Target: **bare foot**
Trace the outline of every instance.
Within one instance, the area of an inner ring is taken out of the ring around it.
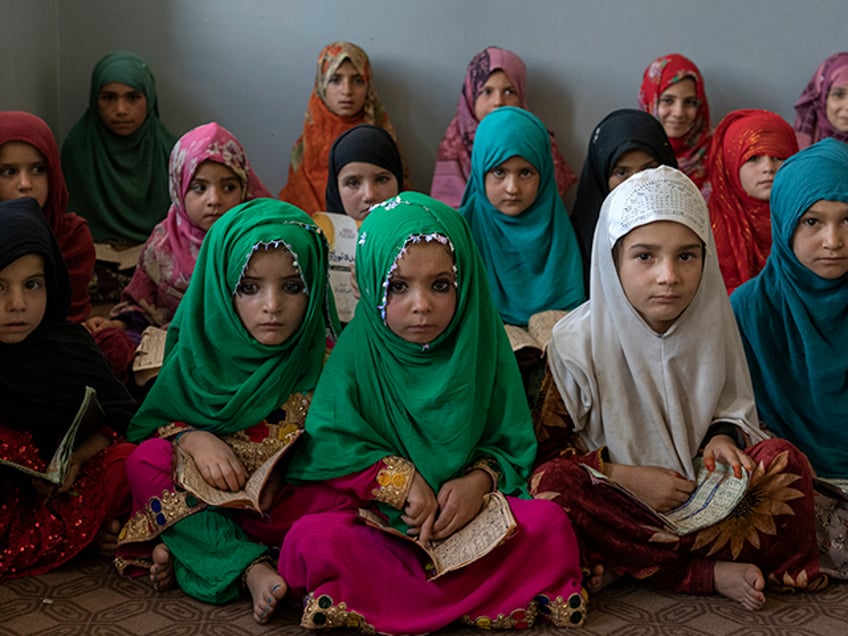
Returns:
[[[285,595],[287,591],[287,585],[284,579],[265,561],[259,561],[248,568],[245,578],[247,586],[251,594],[254,605],[254,618],[257,623],[263,624],[267,622],[279,602]]]
[[[170,551],[164,543],[160,543],[153,548],[152,555],[153,564],[150,569],[150,579],[155,590],[162,591],[170,587],[173,582],[173,561]]]
[[[762,573],[758,567],[752,564],[717,561],[714,566],[714,585],[716,592],[728,598],[739,602],[746,608],[750,610],[759,610],[765,602],[765,596],[763,592],[765,581]]]
[[[596,593],[616,580],[616,575],[611,572],[606,572],[602,564],[597,564],[592,566],[588,575],[584,577],[584,583],[587,590],[591,593]]]
[[[113,518],[105,520],[99,529],[92,544],[92,547],[96,553],[105,558],[112,558],[117,547],[118,535],[121,531],[122,525],[118,519]]]

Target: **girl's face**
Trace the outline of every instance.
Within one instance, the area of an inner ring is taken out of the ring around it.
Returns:
[[[484,117],[497,108],[503,106],[511,106],[520,107],[520,102],[517,90],[506,73],[501,70],[497,70],[490,74],[485,83],[479,92],[474,105],[474,113],[477,120],[482,121]]]
[[[386,312],[386,323],[392,332],[407,341],[418,344],[426,344],[433,341],[447,329],[456,310],[457,301],[456,276],[453,257],[447,247],[439,243],[429,242],[408,245],[404,254],[399,259],[389,281]]]
[[[813,204],[801,217],[792,239],[793,252],[802,264],[820,277],[831,280],[840,278],[848,272],[848,203],[838,201],[820,200]]]
[[[631,150],[622,154],[616,161],[609,174],[608,181],[608,187],[610,192],[633,175],[644,170],[659,167],[659,161],[647,153],[641,150]]]
[[[366,81],[350,60],[346,60],[339,67],[336,72],[330,79],[325,91],[325,102],[330,111],[339,117],[354,117],[362,111],[367,97],[368,85]]]
[[[0,271],[0,344],[14,344],[22,342],[38,327],[44,316],[47,304],[46,278],[43,257],[35,254],[28,254],[19,258]]]
[[[848,132],[848,85],[844,86],[832,86],[829,91],[826,103],[826,111],[827,119],[834,128],[840,132],[844,133]]]
[[[620,239],[613,250],[621,286],[629,302],[655,333],[664,333],[684,311],[696,294],[700,283],[704,261],[703,243],[691,229],[679,223],[668,221],[657,221],[636,228]]]
[[[390,171],[375,164],[364,162],[352,162],[345,165],[338,173],[337,183],[342,204],[347,215],[359,220],[364,219],[372,206],[398,194],[399,186],[396,176]]]
[[[207,232],[215,221],[231,208],[242,202],[244,193],[241,182],[233,171],[225,165],[208,160],[201,163],[195,172],[184,197],[184,208],[191,223]]]
[[[540,175],[535,166],[522,157],[516,155],[488,171],[485,177],[485,183],[486,195],[490,203],[503,214],[510,216],[518,216],[531,206],[536,199],[540,182]]]
[[[686,78],[672,85],[662,93],[659,100],[657,116],[669,138],[679,138],[684,136],[693,128],[698,112],[699,103],[697,97],[695,80],[691,78]]]
[[[11,141],[0,146],[0,201],[16,199],[26,197],[33,197],[42,208],[47,201],[49,190],[47,167],[45,158],[35,147],[27,143],[16,141]]]
[[[294,264],[293,256],[285,247],[266,250],[261,248],[253,253],[233,298],[234,308],[246,330],[259,342],[266,345],[279,345],[287,341],[297,330],[302,322],[308,303],[308,298],[300,271]]]
[[[100,118],[104,125],[114,134],[120,136],[129,136],[136,132],[142,125],[146,119],[147,107],[147,98],[142,92],[134,88],[118,82],[110,82],[103,85],[98,95],[98,109]]]
[[[743,163],[739,170],[739,178],[743,189],[749,196],[762,201],[768,201],[776,172],[786,158],[777,158],[765,155],[755,155]]]

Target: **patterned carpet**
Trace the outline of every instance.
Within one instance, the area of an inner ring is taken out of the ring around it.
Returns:
[[[0,583],[0,636],[68,636],[75,635],[108,636],[191,636],[198,635],[219,636],[259,634],[307,635],[311,633],[298,627],[299,611],[294,605],[278,611],[269,625],[259,626],[253,622],[248,600],[224,606],[211,606],[188,598],[176,589],[156,594],[144,579],[130,580],[119,577],[107,561],[83,558],[52,573],[39,577]],[[836,584],[817,594],[790,595],[770,594],[764,610],[754,613],[720,597],[701,597],[667,594],[630,583],[619,583],[592,597],[588,621],[580,633],[589,635],[622,634],[641,636],[664,635],[735,635],[755,636],[848,634],[848,584]],[[479,636],[481,631],[457,626],[442,631],[443,636]],[[540,624],[533,629],[536,634],[555,633],[553,628]]]

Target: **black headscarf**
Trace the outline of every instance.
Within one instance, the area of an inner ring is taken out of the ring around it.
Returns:
[[[641,150],[656,159],[660,164],[677,168],[677,161],[667,136],[658,120],[648,113],[633,109],[619,109],[609,114],[597,125],[591,137],[577,190],[575,203],[571,219],[581,247],[584,265],[584,274],[588,280],[590,257],[594,232],[603,202],[609,193],[608,180],[612,169],[620,157],[628,151]]]
[[[330,151],[328,162],[328,179],[326,189],[326,211],[341,214],[345,214],[338,186],[338,176],[343,167],[352,162],[362,162],[374,164],[389,171],[396,177],[399,191],[402,189],[404,181],[403,174],[403,163],[396,145],[390,134],[383,129],[369,124],[361,124],[344,132],[336,138]]]
[[[54,236],[34,198],[24,198],[0,202],[0,271],[27,254],[38,254],[44,259],[47,305],[42,322],[24,341],[14,344],[0,343],[0,424],[16,429],[29,431],[43,455],[51,455],[57,442],[65,433],[81,403],[86,385],[94,388],[106,415],[105,423],[117,432],[124,433],[136,404],[125,387],[112,374],[108,363],[85,327],[65,321],[70,301],[70,283],[66,267]],[[89,431],[82,431],[78,437],[82,440]]]

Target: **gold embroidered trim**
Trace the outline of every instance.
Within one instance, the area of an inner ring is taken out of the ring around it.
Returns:
[[[473,619],[467,615],[461,618],[461,622],[479,628],[491,630],[520,629],[530,629],[540,615],[547,617],[556,627],[578,627],[584,623],[586,616],[586,607],[588,600],[585,590],[580,593],[573,593],[566,602],[560,595],[552,601],[545,595],[537,595],[528,605],[526,609],[515,609],[507,615],[499,614],[493,618],[484,615]]]
[[[586,619],[588,600],[588,595],[585,589],[582,589],[580,593],[571,594],[567,600],[564,600],[562,596],[558,596],[553,600],[546,603],[547,597],[542,595],[536,597],[540,603],[540,611],[548,616],[552,623],[557,627],[578,627],[583,625]]]
[[[493,484],[490,492],[498,490],[498,485],[500,480],[501,474],[500,468],[497,460],[490,458],[481,458],[476,461],[465,470],[466,474],[470,473],[475,470],[481,470],[489,475]]]
[[[403,508],[415,474],[415,467],[411,462],[403,458],[395,456],[389,456],[382,459],[385,467],[380,469],[376,477],[377,487],[372,490],[372,494],[376,500],[399,510]]]
[[[375,628],[364,620],[363,616],[353,611],[349,610],[344,602],[334,605],[331,597],[327,595],[316,596],[309,594],[305,599],[303,616],[302,617],[301,626],[308,629],[347,628],[353,628],[364,634],[376,634]]]
[[[170,438],[182,432],[185,432],[192,429],[183,422],[172,422],[164,426],[158,427],[157,432],[159,438]]]
[[[148,541],[154,539],[164,530],[182,519],[207,507],[208,506],[191,493],[183,491],[163,491],[160,497],[151,497],[144,509],[137,511],[122,528],[118,538],[118,545]]]
[[[119,574],[125,576],[130,576],[126,573],[129,568],[138,568],[148,573],[153,564],[152,558],[146,557],[130,558],[126,558],[122,556],[114,556],[113,562]]]

